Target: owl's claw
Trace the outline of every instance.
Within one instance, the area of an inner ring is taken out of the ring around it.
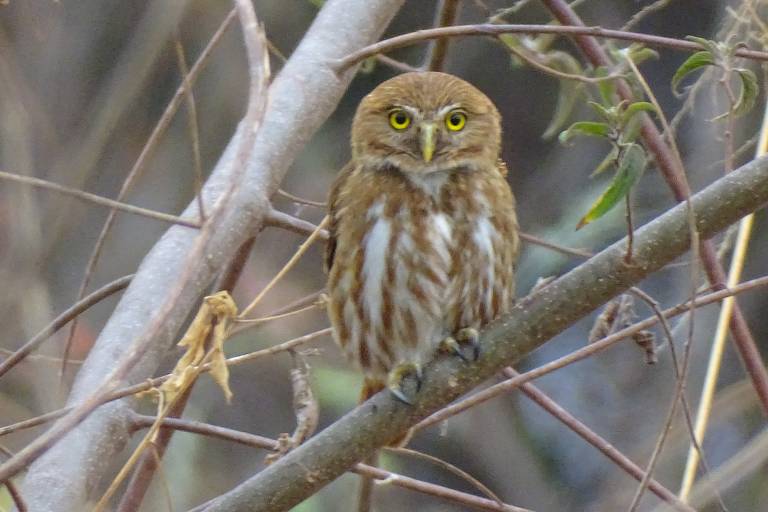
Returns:
[[[416,387],[415,391],[417,394],[420,390],[422,382],[422,371],[421,366],[415,363],[400,363],[389,372],[387,386],[391,393],[399,400],[409,405],[413,405],[413,399],[407,395],[403,387],[403,383],[408,375],[413,375],[416,381]]]
[[[480,354],[480,336],[478,330],[471,328],[464,328],[459,330],[456,336],[458,343],[471,345],[473,352],[473,361],[477,361]]]
[[[458,357],[464,361],[464,362],[468,363],[469,361],[463,353],[460,345],[455,338],[451,336],[448,336],[440,342],[439,349],[442,352],[448,353]]]

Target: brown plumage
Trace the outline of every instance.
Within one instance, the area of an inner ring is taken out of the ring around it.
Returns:
[[[505,179],[506,167],[499,159],[501,138],[500,117],[492,102],[475,87],[452,75],[434,72],[406,73],[383,83],[361,101],[352,126],[352,160],[339,175],[330,192],[330,238],[327,252],[329,313],[336,341],[350,360],[360,367],[367,379],[363,399],[387,385],[398,398],[408,401],[399,384],[407,373],[419,374],[441,345],[459,352],[456,340],[476,342],[476,331],[512,306],[514,291],[514,267],[519,246],[513,195]]]

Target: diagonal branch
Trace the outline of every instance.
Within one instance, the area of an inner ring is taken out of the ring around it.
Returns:
[[[199,296],[245,240],[260,228],[271,207],[269,201],[296,155],[334,108],[352,77],[352,72],[340,76],[329,67],[328,63],[376,40],[404,0],[361,2],[355,0],[330,0],[325,4],[294,54],[269,88],[270,99],[259,129],[244,161],[238,158],[243,140],[253,135],[254,126],[241,125],[206,183],[203,194],[208,211],[230,186],[233,178],[242,171],[237,190],[223,206],[221,216],[211,215],[207,223],[211,236],[198,253],[202,256],[190,262],[188,256],[197,243],[198,233],[185,228],[172,227],[147,255],[81,369],[68,402],[77,408],[91,400],[94,393],[102,390],[116,364],[129,370],[125,380],[131,383],[140,382],[152,375]],[[83,510],[90,491],[98,484],[99,478],[129,438],[127,417],[131,410],[131,403],[123,400],[101,406],[89,415],[86,421],[45,453],[31,468],[26,479],[25,495],[32,509],[58,511]],[[0,468],[0,481],[21,468],[18,460],[13,465]],[[183,214],[195,218],[197,207],[193,201]]]
[[[0,179],[17,182],[26,185],[54,191],[77,198],[84,201],[141,216],[193,228],[201,228],[200,223],[192,219],[180,217],[132,205],[93,194],[74,188],[68,187],[42,179],[0,171]]]
[[[277,512],[290,509],[382,446],[401,436],[421,419],[443,407],[505,367],[514,363],[614,296],[624,291],[688,250],[690,242],[687,205],[681,204],[635,232],[633,265],[625,265],[626,239],[616,243],[515,306],[511,312],[493,323],[480,334],[484,353],[476,363],[468,365],[449,357],[441,357],[427,367],[418,397],[412,406],[404,404],[385,392],[380,393],[274,464],[211,503],[206,509],[210,512],[261,511]],[[692,198],[698,230],[704,238],[709,238],[743,216],[768,202],[768,158],[761,158],[746,165],[714,183]]]

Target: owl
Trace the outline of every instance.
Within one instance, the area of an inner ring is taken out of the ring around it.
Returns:
[[[506,179],[506,167],[500,159],[501,138],[500,115],[488,97],[467,82],[449,74],[434,72],[405,73],[382,83],[362,100],[354,117],[351,136],[352,158],[333,183],[329,199],[329,241],[326,252],[328,311],[335,339],[343,352],[365,375],[362,401],[387,386],[396,398],[411,404],[413,395],[406,394],[403,380],[410,375],[420,383],[422,367],[443,349],[466,359],[464,345],[471,345],[476,360],[480,352],[478,330],[511,307],[514,299],[514,275],[519,242],[514,198]]]

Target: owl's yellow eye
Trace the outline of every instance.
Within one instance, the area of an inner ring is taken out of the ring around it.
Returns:
[[[390,112],[389,116],[389,120],[390,124],[394,129],[399,130],[403,130],[407,128],[410,124],[411,120],[409,115],[405,111],[401,109],[395,109]]]
[[[449,113],[445,120],[446,127],[451,131],[459,131],[463,129],[466,123],[467,119],[466,115],[464,112],[456,110]]]

